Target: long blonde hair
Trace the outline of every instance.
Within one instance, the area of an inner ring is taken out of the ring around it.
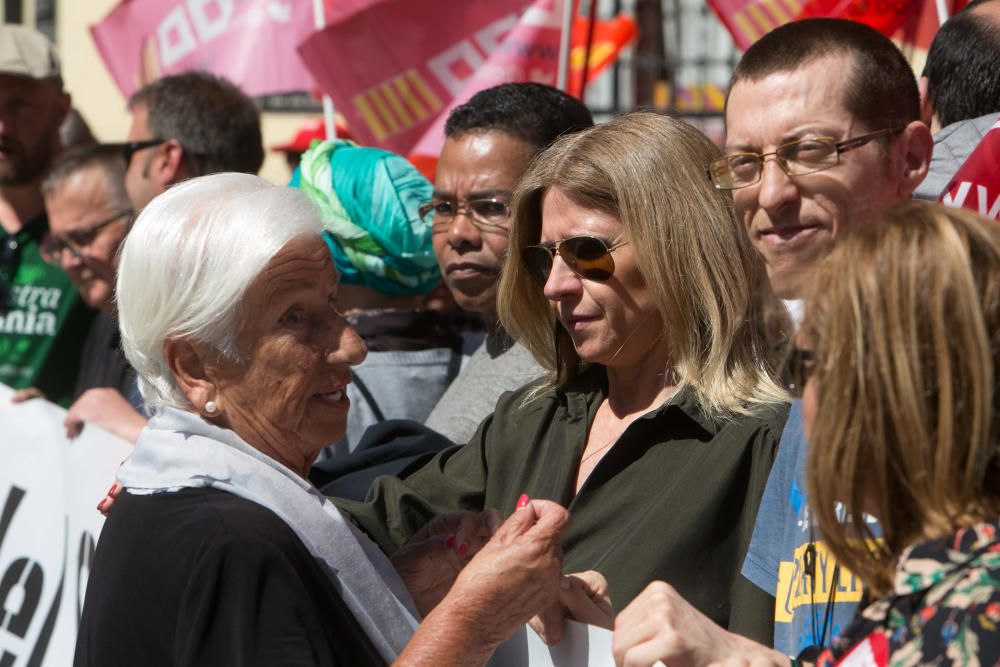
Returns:
[[[541,365],[551,371],[550,386],[558,386],[577,376],[582,366],[567,332],[557,325],[549,303],[523,263],[521,249],[540,242],[542,196],[555,185],[581,205],[613,214],[623,223],[639,269],[656,302],[673,366],[665,371],[694,388],[706,414],[748,413],[757,406],[785,401],[785,394],[772,375],[775,340],[764,321],[765,304],[775,304],[763,263],[735,217],[731,196],[714,188],[706,175],[706,165],[719,154],[717,149],[700,131],[677,119],[640,111],[562,138],[535,159],[513,195],[513,221],[510,245],[499,286],[498,311],[504,327],[529,348]]]
[[[807,291],[803,338],[813,349],[816,362],[813,379],[818,381],[817,415],[811,431],[807,475],[811,506],[832,554],[878,595],[890,590],[896,560],[903,549],[917,540],[937,538],[997,515],[1000,508],[1000,474],[996,387],[1000,341],[1000,227],[969,212],[909,201],[891,209],[871,224],[847,231],[824,262]],[[877,545],[861,513],[875,513],[883,526],[884,543]]]

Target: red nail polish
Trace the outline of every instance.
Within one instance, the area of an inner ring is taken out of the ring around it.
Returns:
[[[462,543],[457,550],[459,556],[464,557],[467,553],[469,549],[469,545],[466,543]]]
[[[111,486],[106,494],[106,496],[111,496],[114,492],[115,491],[117,486],[117,482]]]
[[[455,537],[456,536],[452,535],[445,539],[445,547],[450,550],[454,547],[455,539]]]
[[[103,508],[107,501],[107,498],[101,500],[97,506],[97,511],[101,512]]]
[[[516,505],[516,509],[520,509],[526,507],[530,501],[529,497],[526,493],[522,493],[519,497]]]

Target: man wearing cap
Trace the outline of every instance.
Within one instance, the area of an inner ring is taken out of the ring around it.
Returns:
[[[63,91],[58,59],[50,41],[35,31],[18,25],[1,25],[0,30],[0,382],[17,389],[35,387],[54,402],[65,404],[71,399],[79,362],[80,348],[93,313],[83,305],[65,272],[43,261],[39,248],[48,226],[39,182],[61,148],[58,130],[70,107],[70,96]]]

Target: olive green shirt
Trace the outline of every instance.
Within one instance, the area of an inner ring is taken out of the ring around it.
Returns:
[[[375,482],[366,502],[335,501],[390,554],[433,516],[450,511],[498,508],[506,515],[512,512],[520,494],[556,501],[569,509],[572,520],[563,544],[565,573],[596,569],[607,578],[614,607],[620,611],[653,580],[666,580],[697,608],[723,626],[766,643],[772,638],[774,599],[742,577],[740,571],[753,529],[756,513],[787,414],[787,405],[760,408],[758,416],[711,419],[704,414],[690,386],[665,403],[632,423],[599,462],[578,493],[574,493],[577,472],[590,424],[607,391],[604,367],[594,366],[574,381],[524,403],[536,383],[502,396],[493,415],[485,420],[469,444],[445,450],[405,480],[383,476]]]

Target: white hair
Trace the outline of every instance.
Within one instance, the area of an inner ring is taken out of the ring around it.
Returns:
[[[299,190],[270,183],[258,177],[240,173],[222,173],[195,178],[179,184],[153,199],[138,217],[123,244],[117,278],[117,302],[122,344],[126,357],[138,375],[140,391],[150,411],[160,404],[184,409],[191,405],[180,389],[164,355],[164,342],[170,338],[187,337],[211,346],[226,357],[239,361],[242,356],[235,343],[239,325],[237,314],[246,291],[271,260],[288,242],[302,235],[320,235],[322,227],[319,215],[311,201]]]

